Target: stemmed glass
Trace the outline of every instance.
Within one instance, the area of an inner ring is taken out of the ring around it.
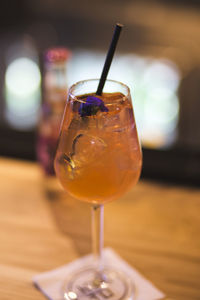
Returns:
[[[67,101],[63,118],[59,141],[55,161],[55,168],[57,176],[65,190],[70,194],[79,200],[91,203],[92,207],[92,230],[93,250],[94,258],[90,265],[85,266],[68,278],[65,285],[64,298],[68,300],[75,299],[107,299],[111,300],[128,299],[133,299],[133,284],[128,277],[119,270],[117,270],[111,265],[105,264],[102,253],[103,245],[103,214],[104,204],[117,199],[137,183],[140,175],[142,163],[142,155],[137,133],[129,87],[124,84],[111,80],[106,80],[103,92],[100,97],[95,94],[99,81],[98,79],[93,79],[78,82],[69,89]]]

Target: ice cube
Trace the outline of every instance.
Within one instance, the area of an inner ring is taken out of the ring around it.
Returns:
[[[75,167],[83,167],[99,159],[105,152],[107,146],[105,142],[102,138],[96,136],[84,134],[78,134],[74,140],[72,150],[71,157],[75,165]]]
[[[119,127],[120,125],[120,114],[110,114],[106,116],[102,116],[100,120],[99,121],[99,127],[104,128],[104,130],[109,131],[113,131],[114,129]]]
[[[65,176],[68,176],[69,179],[73,179],[75,175],[75,167],[76,167],[74,162],[72,158],[64,153],[63,154],[62,153],[58,159],[59,163],[59,164],[61,168],[61,172],[64,172]]]
[[[105,152],[107,146],[103,139],[100,138],[95,136],[83,134],[81,133],[76,136],[73,142],[72,148],[72,152],[68,154],[64,153],[61,154],[56,161],[57,161],[59,166],[60,172],[64,174],[63,177],[69,177],[67,178],[72,180],[78,177],[81,173],[82,168],[87,168],[88,165],[93,163],[99,160],[99,159]]]

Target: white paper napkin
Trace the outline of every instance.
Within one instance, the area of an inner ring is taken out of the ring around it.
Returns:
[[[62,289],[67,276],[78,270],[86,264],[90,264],[92,260],[92,255],[87,255],[68,264],[51,271],[39,274],[34,277],[33,281],[36,286],[48,299],[53,300],[63,300],[63,291]],[[162,299],[165,295],[159,290],[149,281],[136,270],[129,265],[121,258],[110,248],[105,248],[103,252],[103,256],[105,263],[108,262],[112,265],[117,266],[117,268],[127,274],[132,280],[137,288],[136,300],[155,300]]]

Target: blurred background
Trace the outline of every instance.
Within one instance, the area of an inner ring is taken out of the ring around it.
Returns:
[[[200,1],[196,0],[150,0],[146,1],[118,0],[81,0],[7,0],[0,3],[0,152],[1,156],[32,160],[37,160],[36,149],[41,106],[44,101],[44,85],[45,63],[44,54],[46,50],[52,47],[64,47],[70,50],[66,68],[68,86],[81,79],[94,78],[99,78],[113,31],[115,23],[119,22],[125,25],[121,35],[117,50],[109,73],[108,78],[119,80],[129,85],[131,89],[135,114],[144,155],[143,177],[159,180],[163,180],[181,184],[200,185],[200,29]]]

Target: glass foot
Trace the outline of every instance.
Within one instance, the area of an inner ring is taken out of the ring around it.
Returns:
[[[126,277],[122,272],[108,268],[104,268],[103,272],[98,272],[93,268],[88,267],[88,268],[80,270],[80,271],[67,278],[64,285],[64,299],[67,300],[89,300],[87,299],[96,300],[131,300],[135,299],[135,291],[134,286],[130,279]]]

